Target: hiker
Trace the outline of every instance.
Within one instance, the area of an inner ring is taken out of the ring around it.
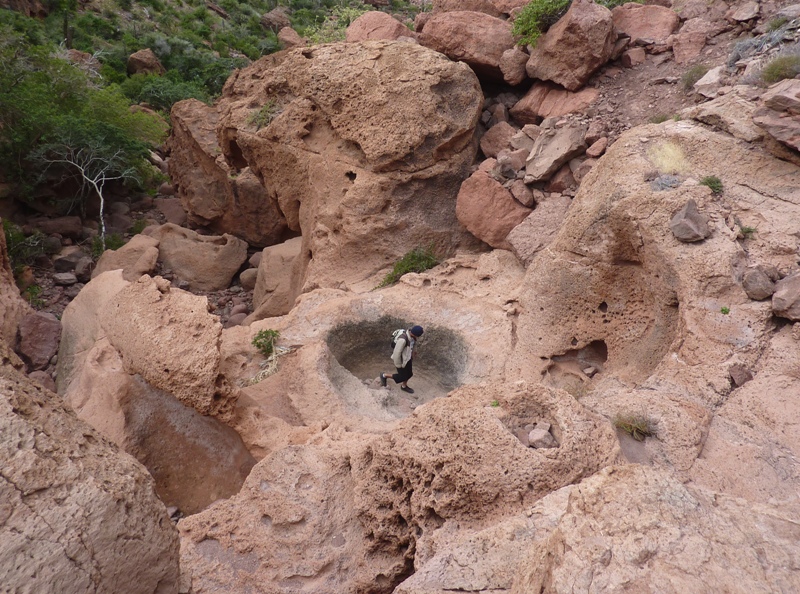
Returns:
[[[403,332],[397,337],[393,353],[391,357],[397,370],[396,374],[380,374],[381,386],[386,387],[388,378],[392,379],[399,384],[402,391],[413,394],[414,390],[407,385],[408,380],[413,376],[412,364],[415,353],[414,349],[417,341],[422,335],[424,331],[420,325],[415,325]]]

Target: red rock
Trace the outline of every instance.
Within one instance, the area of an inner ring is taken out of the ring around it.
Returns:
[[[705,19],[699,18],[692,18],[684,23],[679,32],[673,36],[673,51],[676,63],[681,64],[685,64],[693,60],[698,57],[704,47],[709,33],[712,29],[711,25]]]
[[[552,81],[572,91],[576,91],[584,85],[592,74],[609,60],[617,38],[610,11],[605,7],[595,4],[589,0],[575,0],[564,17],[539,38],[536,47],[531,50],[531,56],[527,64],[528,77]]]
[[[354,20],[348,27],[345,34],[345,41],[350,42],[357,42],[372,39],[380,39],[395,40],[402,37],[415,37],[415,34],[399,21],[386,13],[378,11],[369,11]]]
[[[566,189],[574,188],[577,184],[568,164],[565,164],[553,175],[545,186],[544,190],[548,192],[563,193]]]
[[[547,82],[536,82],[522,99],[511,108],[510,112],[516,121],[523,123],[536,123],[547,117],[556,117],[575,112],[582,112],[599,97],[599,91],[594,88],[586,88],[578,92],[571,92],[557,85]]]
[[[627,3],[612,9],[612,15],[614,24],[617,29],[630,37],[633,44],[639,39],[646,40],[657,43],[664,43],[669,36],[677,29],[680,23],[680,17],[673,10],[660,6]]]
[[[506,122],[501,122],[491,127],[481,138],[480,145],[481,149],[486,157],[496,157],[500,151],[508,148],[512,137],[518,131]]]
[[[305,46],[309,43],[307,40],[299,35],[292,27],[283,27],[278,34],[278,39],[284,48],[289,49]]]
[[[25,361],[29,370],[41,370],[48,366],[50,359],[57,353],[61,336],[61,322],[52,314],[44,312],[34,312],[21,319],[19,325],[19,339],[17,351]]]
[[[594,142],[586,151],[586,156],[592,158],[597,158],[601,156],[605,151],[608,144],[608,137],[602,137]]]
[[[420,44],[444,54],[453,60],[462,61],[469,65],[479,77],[499,81],[503,81],[503,74],[500,65],[504,52],[513,48],[515,44],[511,32],[511,26],[509,22],[479,12],[461,11],[434,13],[425,25],[418,38]]]
[[[158,59],[154,52],[149,48],[145,48],[130,55],[127,62],[127,70],[128,74],[156,74],[160,75],[166,73],[165,69]]]
[[[526,65],[529,58],[528,54],[516,47],[503,51],[499,65],[505,82],[511,85],[518,85],[527,79]]]
[[[263,27],[277,33],[284,28],[291,27],[291,22],[289,18],[287,8],[282,6],[279,6],[269,12],[262,15],[260,22]]]
[[[495,17],[501,17],[503,13],[495,4],[494,0],[433,0],[432,12],[436,13],[443,12],[466,11],[483,13]]]
[[[643,47],[634,47],[624,52],[621,58],[622,65],[627,68],[630,68],[644,63],[647,58]]]
[[[274,244],[282,239],[287,227],[287,222],[274,198],[269,195],[250,168],[244,167],[238,172],[233,171],[219,156],[220,148],[216,138],[217,110],[194,99],[175,103],[171,113],[173,129],[167,144],[170,152],[169,167],[172,181],[191,225],[204,226],[216,233],[231,233],[257,247]],[[181,213],[169,208],[170,221],[181,225]],[[159,203],[166,208],[167,202]]]
[[[528,216],[530,209],[521,206],[503,186],[483,172],[476,172],[462,184],[456,203],[456,213],[459,221],[474,235],[492,247],[505,249],[509,247],[505,239],[509,232]]]

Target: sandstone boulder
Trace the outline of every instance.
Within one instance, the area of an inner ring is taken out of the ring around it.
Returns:
[[[517,131],[513,126],[505,122],[499,122],[493,126],[481,137],[480,146],[482,151],[486,157],[496,157],[501,150],[507,149],[510,145],[511,139]]]
[[[739,93],[735,91],[694,107],[683,110],[682,115],[710,125],[729,133],[738,138],[751,142],[764,138],[764,131],[755,124],[753,117],[757,107],[756,103],[744,97]]]
[[[686,21],[678,32],[673,37],[673,51],[675,60],[677,64],[686,64],[698,57],[705,46],[709,33],[712,29],[712,25],[704,18],[696,17]]]
[[[445,12],[466,11],[483,13],[495,17],[500,18],[503,13],[495,0],[434,0],[432,6],[432,12],[436,13],[441,12]]]
[[[531,50],[531,56],[527,64],[528,77],[552,81],[571,91],[576,91],[582,87],[593,73],[608,61],[614,48],[616,34],[611,12],[607,8],[586,0],[577,0],[571,4],[568,13],[539,38],[536,47]]]
[[[118,291],[99,314],[100,322],[108,340],[120,354],[126,372],[131,375],[138,374],[153,387],[171,394],[180,401],[204,415],[214,415],[223,419],[230,415],[238,393],[219,378],[219,340],[221,328],[218,318],[208,313],[207,298],[169,287],[169,283],[160,277],[152,278],[145,276]]]
[[[290,49],[298,47],[302,47],[308,44],[307,40],[299,35],[293,28],[287,26],[281,29],[278,34],[278,39],[285,49]]]
[[[159,259],[166,266],[179,278],[187,282],[190,288],[203,291],[214,291],[227,288],[247,257],[247,244],[242,240],[227,234],[221,236],[202,236],[193,231],[166,222],[163,226],[146,229],[147,235],[158,241]]]
[[[0,528],[0,580],[7,591],[30,592],[149,594],[154,592],[177,593],[179,578],[177,533],[153,489],[153,481],[141,465],[105,440],[50,393],[28,379],[17,369],[19,361],[0,342],[0,433],[8,438],[0,441],[2,524]]]
[[[690,199],[670,220],[670,228],[674,236],[680,241],[687,243],[701,241],[707,238],[712,233],[708,226],[708,217],[698,211],[697,205],[695,201]]]
[[[291,28],[291,22],[286,7],[279,6],[274,9],[266,13],[261,16],[260,22],[263,27],[272,31],[276,34],[285,28]]]
[[[299,273],[299,257],[302,246],[302,238],[294,238],[280,244],[263,249],[259,264],[253,296],[253,314],[248,321],[288,314],[291,309],[298,295],[297,291],[298,283],[295,275]]]
[[[0,341],[13,345],[17,339],[17,333],[19,321],[32,311],[28,303],[23,300],[15,283],[7,250],[5,232],[0,237]]]
[[[40,370],[47,367],[52,357],[57,353],[61,336],[61,322],[53,314],[45,312],[35,312],[27,315],[20,320],[19,327],[19,340],[17,344],[17,351],[26,363],[28,371]]]
[[[795,273],[781,280],[775,284],[775,290],[772,296],[772,309],[775,315],[795,321],[800,320],[800,274]]]
[[[571,125],[560,128],[544,130],[537,138],[527,161],[525,180],[528,183],[549,179],[560,167],[585,151],[586,147],[585,138],[585,128],[575,125]]]
[[[742,280],[743,288],[750,299],[761,300],[766,299],[772,296],[776,289],[775,284],[768,274],[760,267],[753,267],[745,271]]]
[[[171,395],[155,388],[146,382],[141,375],[128,373],[120,355],[107,340],[99,340],[89,352],[79,374],[64,395],[79,417],[144,465],[155,480],[155,490],[165,505],[178,507],[186,515],[198,512],[217,500],[229,497],[238,492],[245,478],[255,462],[234,430],[211,417],[201,415],[195,409],[180,402]]]
[[[546,82],[536,82],[521,100],[509,110],[516,121],[523,123],[537,123],[543,118],[560,116],[575,112],[582,112],[599,98],[599,90],[592,88],[586,88],[574,93],[554,84]]]
[[[279,242],[288,225],[275,198],[269,194],[249,168],[245,167],[238,171],[232,170],[221,157],[216,135],[218,114],[215,109],[196,100],[187,100],[176,103],[171,110],[172,132],[168,142],[170,176],[186,211],[191,225],[205,226],[218,233],[230,233],[255,246],[261,247]]]
[[[153,238],[142,234],[137,234],[127,243],[117,250],[107,250],[103,252],[92,273],[92,278],[109,270],[122,269],[124,279],[131,282],[136,280],[144,274],[149,274],[154,270],[158,260],[159,253],[158,249],[159,241]]]
[[[474,131],[483,102],[477,79],[469,68],[419,45],[402,42],[368,41],[357,43],[330,44],[269,55],[230,78],[217,108],[222,115],[218,128],[220,143],[228,162],[249,166],[271,196],[275,196],[289,227],[303,236],[296,293],[313,287],[349,285],[370,276],[415,247],[435,243],[446,255],[457,246],[468,246],[474,240],[455,225],[455,198],[475,155]],[[257,131],[248,123],[261,106],[273,99],[282,109],[269,125]]]
[[[549,198],[538,203],[534,211],[530,213],[526,219],[512,230],[505,239],[514,253],[525,266],[529,265],[536,253],[542,250],[552,241],[572,202],[568,196],[559,196]]]
[[[145,48],[130,55],[127,62],[127,71],[129,75],[138,74],[154,74],[161,75],[167,72],[153,51],[149,48]]]
[[[449,12],[434,13],[427,22],[418,39],[420,44],[442,53],[454,60],[463,62],[469,65],[479,77],[497,81],[503,81],[503,74],[500,66],[504,52],[514,47],[510,23],[484,13],[462,10]]]
[[[642,40],[649,43],[664,44],[667,39],[678,27],[680,23],[680,18],[678,14],[669,8],[661,6],[632,3],[627,3],[612,10],[613,25],[620,31],[630,37],[632,43]]]
[[[414,33],[408,29],[405,25],[385,12],[375,11],[369,11],[356,18],[347,28],[345,35],[345,41],[350,42],[358,42],[372,39],[376,40],[380,39],[393,40],[403,37],[413,37]]]
[[[528,54],[517,47],[514,47],[503,52],[499,65],[501,71],[505,82],[513,86],[522,83],[527,77],[526,65],[529,57]]]
[[[484,172],[478,171],[463,183],[457,199],[456,210],[459,222],[480,240],[494,247],[507,248],[506,235],[529,215],[530,209],[524,207],[515,200],[507,189]]]
[[[528,560],[522,563],[513,591],[563,593],[596,588],[605,592],[623,591],[630,588],[645,592],[661,584],[678,584],[681,591],[703,591],[710,582],[722,590],[739,593],[778,590],[787,586],[793,590],[800,582],[794,570],[784,565],[787,550],[793,549],[791,532],[784,531],[792,521],[791,515],[759,506],[751,506],[739,499],[683,485],[680,480],[640,465],[608,468],[571,489],[567,511],[559,519],[557,527],[548,538],[534,543]],[[765,524],[775,528],[763,530]]]

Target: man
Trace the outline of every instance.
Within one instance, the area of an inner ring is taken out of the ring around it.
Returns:
[[[381,386],[386,387],[388,378],[391,377],[396,383],[400,384],[401,390],[412,395],[415,391],[408,386],[407,382],[413,375],[412,363],[415,354],[414,349],[417,341],[422,335],[424,331],[422,327],[418,325],[414,325],[399,336],[396,341],[394,350],[391,358],[398,372],[392,375],[380,373]]]

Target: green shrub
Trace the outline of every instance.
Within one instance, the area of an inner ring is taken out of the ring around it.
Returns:
[[[22,295],[32,307],[38,309],[43,307],[46,303],[41,299],[42,287],[37,284],[29,285],[23,292]]]
[[[771,19],[768,23],[766,28],[767,32],[775,32],[788,22],[789,22],[789,19],[785,17],[776,17],[778,18]]]
[[[681,78],[681,85],[685,93],[691,91],[695,84],[709,71],[709,67],[703,64],[698,64],[689,69]]]
[[[660,114],[658,115],[652,116],[649,120],[649,122],[655,124],[659,124],[671,119],[671,116],[664,114]]]
[[[765,84],[773,84],[782,80],[795,78],[800,72],[800,55],[793,54],[779,56],[770,61],[761,71],[761,78]]]
[[[722,306],[724,307],[721,307],[720,312],[721,313],[724,315],[728,315],[730,312],[730,308],[726,306]]]
[[[4,218],[2,224],[5,237],[8,255],[12,270],[15,276],[19,275],[24,267],[32,265],[37,258],[45,253],[45,247],[44,243],[46,238],[44,234],[38,231],[35,231],[27,237],[19,226]]]
[[[143,218],[139,218],[134,222],[129,231],[130,235],[136,235],[141,233],[147,226],[147,220]]]
[[[273,354],[275,343],[280,336],[279,331],[268,329],[259,331],[251,342],[264,357],[268,358]]]
[[[98,260],[105,250],[116,250],[122,247],[125,243],[123,238],[119,233],[114,233],[105,236],[105,249],[103,246],[103,239],[99,236],[92,237],[91,250],[91,254],[94,260]]]
[[[518,45],[528,45],[535,46],[539,37],[543,34],[561,18],[566,14],[571,4],[571,0],[533,0],[524,7],[517,16],[512,25],[512,33]],[[628,0],[600,0],[596,3],[610,9],[623,4]],[[644,0],[632,0],[641,4]]]
[[[722,182],[719,177],[715,176],[706,176],[701,179],[699,183],[710,188],[715,195],[720,195],[723,191],[723,186]]]
[[[305,36],[313,43],[326,43],[340,41],[344,41],[346,29],[353,21],[366,12],[374,9],[358,0],[348,0],[341,5],[333,7],[330,12],[321,23],[315,22],[305,28]]]
[[[204,85],[196,82],[179,82],[170,77],[151,74],[135,74],[120,85],[121,90],[133,103],[145,103],[160,111],[169,112],[174,103],[186,99],[193,98],[206,103],[210,103],[210,97]]]
[[[389,286],[397,282],[403,275],[411,272],[420,273],[436,266],[439,262],[431,248],[415,248],[403,256],[394,266],[391,272],[386,275],[378,287],[379,288]]]
[[[758,228],[748,226],[744,226],[740,225],[739,227],[739,231],[741,235],[744,239],[751,239],[756,232]]]
[[[270,98],[262,107],[249,118],[249,123],[255,125],[257,130],[269,125],[272,121],[280,112],[280,108],[275,99]]]
[[[615,427],[627,433],[637,441],[643,441],[648,437],[654,435],[655,431],[649,418],[643,413],[633,414],[620,415],[614,418],[612,422]]]

